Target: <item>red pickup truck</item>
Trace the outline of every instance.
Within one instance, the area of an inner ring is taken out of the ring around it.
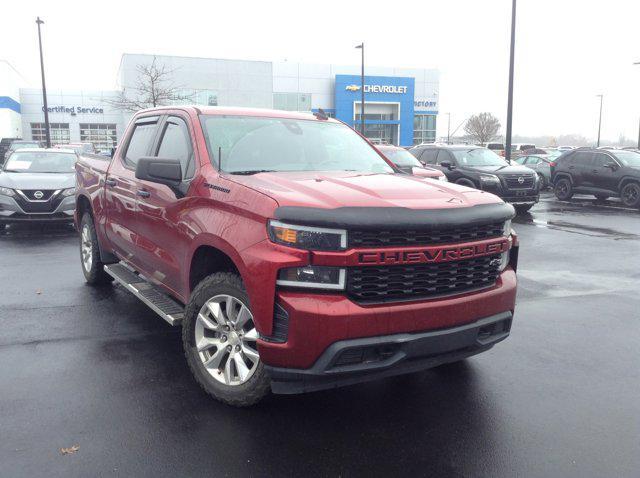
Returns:
[[[510,226],[515,209],[490,193],[404,174],[349,126],[320,114],[215,107],[168,107],[142,111],[134,116],[110,162],[94,157],[83,157],[77,162],[76,223],[81,235],[80,251],[83,274],[90,285],[117,281],[172,325],[181,325],[185,356],[196,380],[209,394],[226,403],[242,407],[255,403],[268,393],[301,393],[422,370],[483,352],[508,336],[514,311],[516,291],[517,240]]]

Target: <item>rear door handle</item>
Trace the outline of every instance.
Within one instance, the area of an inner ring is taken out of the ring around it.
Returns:
[[[105,181],[105,185],[108,186],[112,187],[116,185],[117,183],[118,182],[114,179],[108,178]]]
[[[137,190],[137,192],[136,194],[141,197],[146,198],[150,197],[151,193],[149,191],[143,190]]]
[[[599,171],[597,169],[593,169],[592,172],[592,173],[597,174],[599,174]]]

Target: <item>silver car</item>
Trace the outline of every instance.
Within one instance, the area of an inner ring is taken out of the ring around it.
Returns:
[[[75,164],[78,156],[73,150],[53,149],[34,149],[15,150],[7,159],[0,172],[0,228],[4,228],[8,223],[31,221],[59,221],[68,222],[72,221],[75,209]]]
[[[522,156],[512,161],[518,164],[523,165],[535,171],[538,175],[540,183],[540,190],[546,189],[551,183],[551,174],[550,165],[562,152],[554,153],[549,154],[534,154]]]

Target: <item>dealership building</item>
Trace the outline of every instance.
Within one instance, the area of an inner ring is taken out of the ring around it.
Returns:
[[[112,101],[122,91],[135,97],[140,68],[154,63],[172,73],[167,83],[176,87],[174,104],[190,104],[268,108],[296,111],[323,111],[347,124],[359,126],[361,119],[361,100],[362,88],[359,65],[350,66],[218,59],[132,54],[123,54],[118,72],[116,89],[108,91],[47,89],[52,143],[63,143],[85,141],[93,142],[99,150],[106,150],[117,144],[131,115],[112,107]],[[365,133],[367,137],[391,144],[405,146],[435,141],[438,107],[439,71],[432,69],[409,69],[378,67],[366,67],[364,87],[365,99]],[[5,62],[0,62],[0,136],[44,140],[44,119],[41,89],[23,88],[21,76]]]

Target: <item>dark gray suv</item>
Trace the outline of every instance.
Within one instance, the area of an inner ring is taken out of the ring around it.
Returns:
[[[516,165],[511,165],[492,151],[485,148],[471,145],[432,145],[420,145],[408,150],[425,165],[439,169],[444,172],[448,181],[493,193],[513,205],[518,213],[527,212],[539,199],[539,182],[537,174],[527,167]]]

